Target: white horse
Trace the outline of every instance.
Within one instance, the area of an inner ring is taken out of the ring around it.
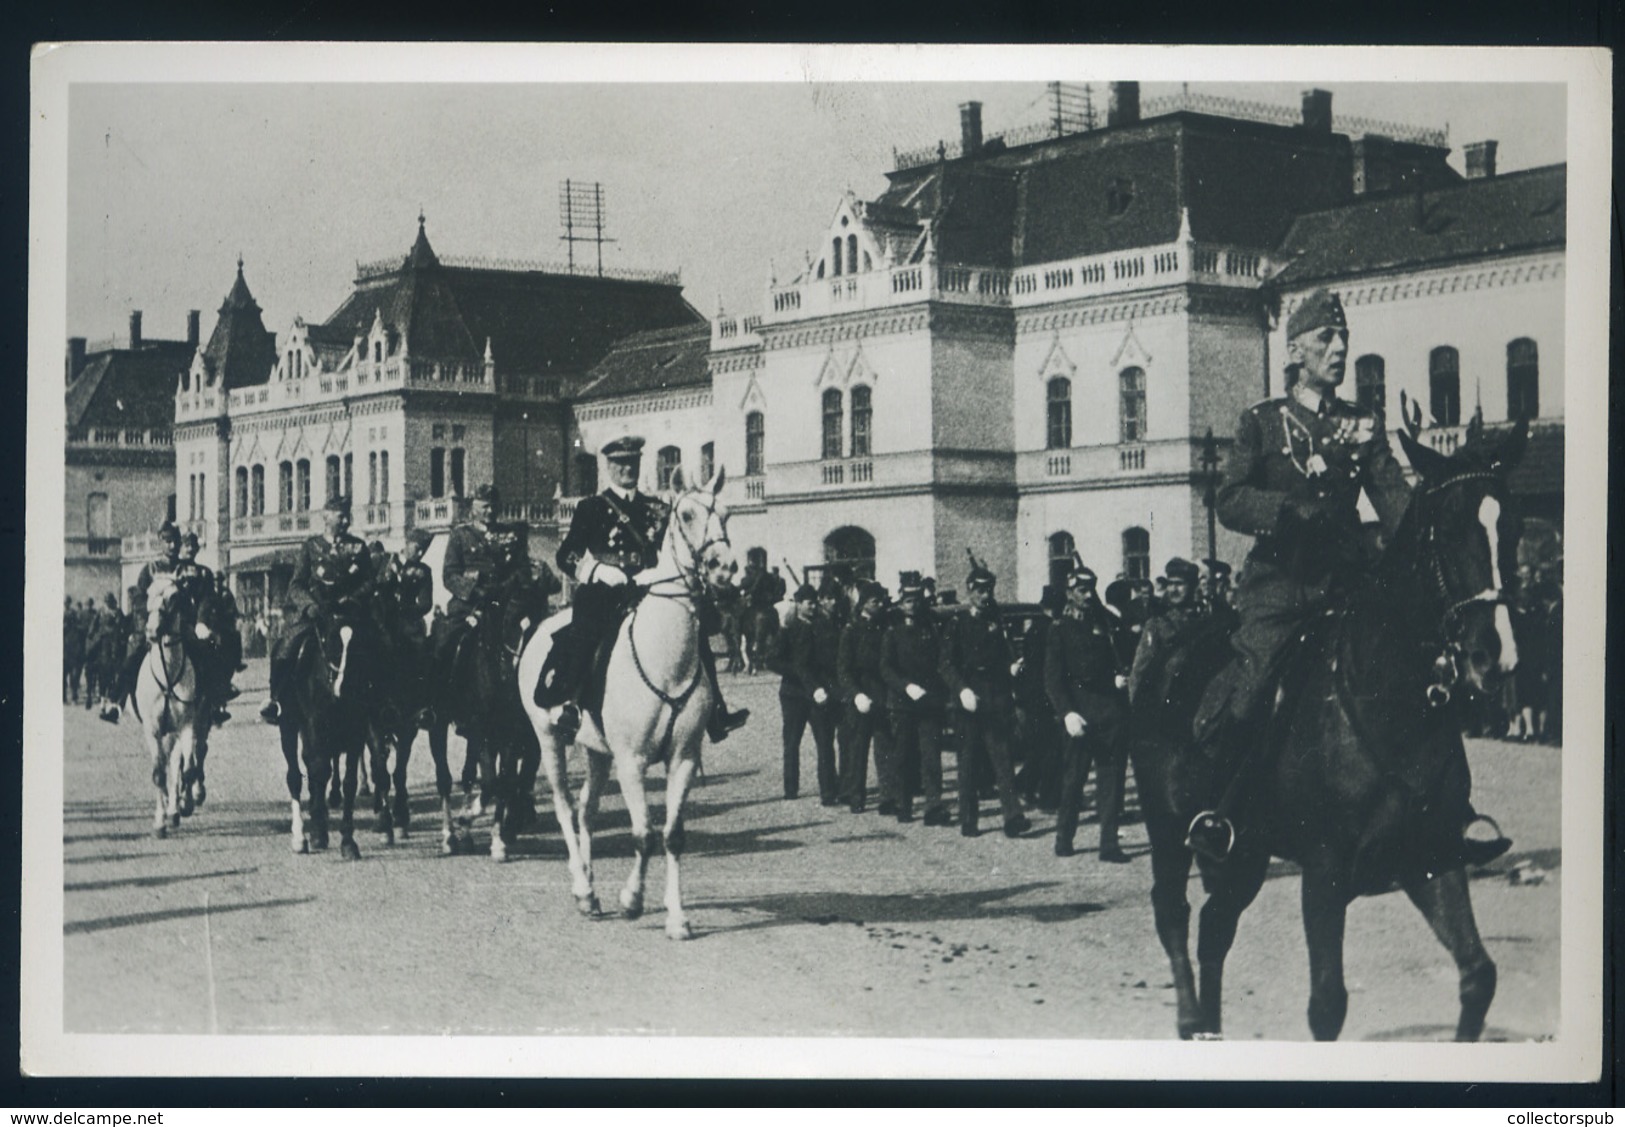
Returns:
[[[197,669],[186,651],[180,632],[184,625],[179,587],[167,576],[158,577],[148,592],[149,611],[146,629],[151,647],[139,670],[130,699],[151,756],[153,782],[157,790],[154,835],[166,838],[169,828],[178,828],[182,816],[192,812],[193,798],[187,779],[195,770],[197,758],[197,729],[202,720],[199,706]]]
[[[712,481],[688,490],[679,470],[672,483],[676,496],[656,566],[636,576],[641,597],[620,627],[610,656],[599,724],[584,712],[575,743],[588,751],[588,768],[577,805],[572,800],[565,766],[569,737],[555,728],[547,710],[536,707],[531,696],[556,632],[568,619],[568,611],[546,621],[523,651],[517,673],[521,699],[536,733],[567,854],[577,908],[588,917],[601,914],[592,874],[591,827],[612,759],[630,817],[636,859],[619,899],[627,919],[642,915],[646,872],[657,834],[650,829],[645,777],[651,763],[666,763],[665,838],[667,935],[675,940],[693,937],[681,901],[679,859],[684,848],[683,805],[698,763],[714,695],[701,663],[700,601],[729,583],[737,567],[726,530],[727,512],[719,497],[726,475],[719,469]]]

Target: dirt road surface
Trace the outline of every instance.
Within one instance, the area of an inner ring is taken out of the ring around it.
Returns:
[[[677,945],[663,935],[663,862],[651,864],[649,913],[631,923],[613,912],[632,855],[624,808],[613,785],[605,804],[595,864],[607,918],[591,922],[576,915],[552,814],[499,865],[483,855],[440,857],[431,761],[421,737],[410,765],[414,834],[386,848],[364,813],[361,862],[343,863],[336,848],[304,857],[291,853],[283,764],[274,731],[254,718],[266,685],[263,661],[241,677],[235,720],[212,738],[206,803],[167,841],[153,838],[149,762],[131,720],[113,728],[74,707],[65,716],[64,1017],[68,1033],[645,1034],[1169,1039],[1175,1035],[1171,975],[1152,928],[1145,832],[1132,813],[1124,838],[1131,865],[1099,864],[1092,820],[1081,827],[1076,857],[1053,856],[1053,817],[1034,812],[1035,829],[1018,841],[997,833],[996,803],[985,803],[982,837],[818,805],[810,736],[803,753],[803,797],[782,800],[775,679],[728,679],[730,702],[755,710],[748,728],[708,750],[692,803],[684,877],[695,940]],[[1520,1041],[1554,1036],[1558,1028],[1560,750],[1475,740],[1470,746],[1477,806],[1496,815],[1516,846],[1472,883],[1479,925],[1501,974],[1487,1038]],[[1457,983],[1453,965],[1407,900],[1399,893],[1358,901],[1349,914],[1346,963],[1350,1002],[1345,1040],[1443,1040],[1454,1031]],[[1307,972],[1295,869],[1278,864],[1243,922],[1226,978],[1226,1039],[1306,1040]],[[1543,874],[1539,884],[1509,879],[1517,865]],[[488,843],[488,820],[473,823],[476,843]]]

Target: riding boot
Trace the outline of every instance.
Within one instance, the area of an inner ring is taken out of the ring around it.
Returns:
[[[712,691],[713,703],[707,725],[708,736],[714,742],[723,742],[731,732],[742,727],[748,720],[750,713],[748,709],[730,711],[724,702],[718,681],[715,659],[707,642],[702,638],[700,646],[701,660]]]
[[[261,709],[259,715],[267,724],[278,724],[280,720],[280,711],[279,696],[286,674],[285,669],[288,659],[286,655],[278,653],[272,655],[269,666],[269,697],[266,703]]]
[[[538,708],[551,709],[568,702],[575,694],[579,683],[576,631],[571,623],[556,631],[533,693],[533,701]]]

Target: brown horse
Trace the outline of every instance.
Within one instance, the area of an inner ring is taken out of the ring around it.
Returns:
[[[1195,640],[1168,692],[1136,708],[1133,760],[1152,846],[1155,927],[1172,965],[1182,1038],[1219,1035],[1223,968],[1241,914],[1260,890],[1272,856],[1297,862],[1302,868],[1302,911],[1311,971],[1308,1023],[1317,1040],[1336,1039],[1348,1009],[1342,967],[1346,910],[1354,898],[1402,887],[1451,954],[1460,974],[1457,1040],[1477,1040],[1495,992],[1496,970],[1478,934],[1460,851],[1461,828],[1472,816],[1459,706],[1498,669],[1506,673],[1517,663],[1503,590],[1517,535],[1506,503],[1506,474],[1521,456],[1528,431],[1524,423],[1492,440],[1475,428],[1455,455],[1445,457],[1417,442],[1418,419],[1399,438],[1419,479],[1406,514],[1375,570],[1317,625],[1296,653],[1251,753],[1241,834],[1223,863],[1200,862],[1207,899],[1202,909],[1198,943],[1199,987],[1189,959],[1187,884],[1192,855],[1185,843],[1186,826],[1222,783],[1210,762],[1190,747],[1190,722],[1206,678],[1229,657],[1224,634]]]

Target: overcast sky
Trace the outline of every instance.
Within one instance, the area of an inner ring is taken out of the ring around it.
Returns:
[[[143,309],[146,336],[180,338],[188,309],[202,308],[205,338],[242,253],[247,280],[273,332],[283,333],[295,315],[324,321],[350,290],[356,262],[406,254],[422,207],[431,243],[440,254],[564,260],[557,194],[564,178],[603,183],[607,208],[605,265],[681,271],[687,299],[709,316],[720,299],[730,312],[760,313],[771,263],[786,281],[817,242],[843,190],[869,198],[883,191],[893,152],[958,138],[958,103],[981,100],[986,134],[1047,118],[1045,81],[1028,82],[702,85],[276,85],[219,83],[74,85],[69,101],[68,332],[97,339],[125,334],[130,309]],[[1565,160],[1565,90],[1559,85],[1325,83],[1334,93],[1334,112],[1449,130],[1454,165],[1465,142],[1495,138],[1502,172]],[[1202,84],[1190,90],[1296,107],[1305,83]],[[1142,99],[1178,91],[1174,83],[1145,83]],[[1096,109],[1104,116],[1107,86],[1094,82]]]

